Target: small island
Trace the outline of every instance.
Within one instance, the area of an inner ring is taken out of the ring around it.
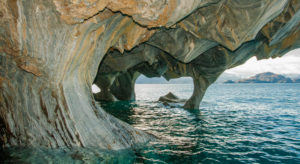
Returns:
[[[264,72],[266,73],[261,73],[256,75],[249,78],[239,80],[235,81],[231,80],[228,80],[223,83],[225,83],[229,84],[230,83],[300,83],[300,79],[292,79],[288,77],[282,76],[284,75],[277,74],[270,72]]]

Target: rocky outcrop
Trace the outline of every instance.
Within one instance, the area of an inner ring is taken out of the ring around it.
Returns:
[[[181,99],[175,95],[171,92],[169,92],[169,93],[165,95],[160,97],[159,100],[160,101],[166,103],[179,103],[184,101],[186,100]]]
[[[189,1],[177,0],[84,0],[29,0],[25,1],[4,0],[0,2],[0,139],[2,146],[86,147],[94,146],[106,149],[123,149],[133,147],[150,139],[148,135],[132,127],[108,114],[100,107],[96,105],[95,99],[109,101],[134,99],[134,82],[141,73],[148,77],[157,77],[162,76],[167,79],[182,77],[193,77],[194,91],[192,96],[186,102],[184,107],[190,109],[198,108],[206,90],[218,77],[225,70],[242,64],[254,55],[259,59],[280,57],[290,50],[300,47],[300,4],[298,0],[261,0],[245,1],[235,0],[229,1],[217,0]],[[92,95],[91,88],[93,82],[101,88],[101,92],[97,95]]]

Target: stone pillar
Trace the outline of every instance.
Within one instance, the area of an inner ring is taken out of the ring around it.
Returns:
[[[205,93],[209,85],[210,85],[207,79],[203,78],[203,76],[198,76],[200,77],[193,77],[193,80],[194,88],[192,96],[188,99],[184,105],[184,108],[187,109],[198,109]]]
[[[134,88],[136,79],[137,79],[140,74],[139,72],[133,71],[129,71],[125,73],[123,73],[117,77],[112,86],[110,89],[112,93],[117,99],[122,100],[135,100],[135,92]]]

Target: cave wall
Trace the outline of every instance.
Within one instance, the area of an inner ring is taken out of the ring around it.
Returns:
[[[106,10],[83,23],[70,25],[62,19],[55,2],[41,0],[9,1],[1,1],[1,27],[0,36],[1,40],[0,57],[1,66],[0,85],[1,90],[0,95],[1,145],[8,146],[32,146],[55,147],[66,147],[78,146],[85,147],[94,146],[106,149],[121,149],[128,148],[139,143],[143,143],[149,139],[148,135],[128,125],[109,115],[96,105],[91,90],[91,86],[96,74],[100,62],[108,49],[113,45],[117,44],[126,47],[134,46],[151,34],[149,30],[136,25],[129,17],[124,17],[120,13],[116,14]],[[135,31],[140,35],[130,35],[130,31]]]
[[[95,100],[105,100],[109,101],[134,99],[134,82],[141,73],[151,78],[162,76],[168,79],[186,76],[192,77],[194,82],[194,92],[190,99],[186,102],[184,107],[190,109],[198,108],[206,90],[218,77],[225,70],[242,64],[254,55],[259,59],[279,57],[291,50],[300,47],[300,2],[296,0],[234,0],[230,1],[220,0],[206,0],[202,1],[192,0],[84,0],[1,0],[0,5],[0,141],[2,146],[85,147],[99,147],[105,149],[126,149],[148,141],[151,137],[106,113],[102,108],[98,106]],[[91,91],[91,86],[95,82],[103,92],[94,96]]]

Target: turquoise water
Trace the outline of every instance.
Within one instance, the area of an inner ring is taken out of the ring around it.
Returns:
[[[248,163],[300,163],[300,84],[216,84],[211,86],[208,90],[201,104],[200,110],[189,111],[181,108],[182,104],[166,107],[157,101],[160,96],[166,94],[171,91],[181,98],[188,98],[192,93],[193,86],[189,85],[175,84],[155,85],[157,84],[137,84],[136,87],[137,102],[122,102],[106,104],[104,108],[109,112],[137,128],[158,136],[160,140],[151,143],[137,155],[136,162],[149,163]]]
[[[165,84],[161,85],[151,84],[136,84],[136,95],[137,101],[131,102],[118,102],[101,104],[106,111],[137,128],[157,136],[159,139],[151,142],[142,149],[134,152],[127,151],[121,152],[115,152],[93,149],[66,150],[62,149],[53,150],[31,149],[31,150],[19,148],[5,152],[8,157],[5,161],[13,163],[289,163],[293,164],[300,163],[300,84],[215,84],[210,87],[201,104],[200,110],[186,110],[182,108],[183,104],[172,104],[172,106],[165,106],[157,101],[159,97],[166,94],[170,91],[181,98],[187,98],[192,94],[193,86],[180,84]]]

